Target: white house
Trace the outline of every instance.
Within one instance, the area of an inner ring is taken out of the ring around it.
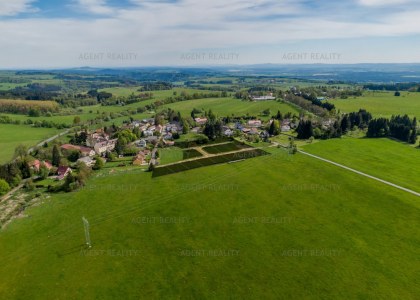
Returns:
[[[287,132],[291,130],[290,126],[288,125],[282,125],[281,128],[282,133],[283,132]]]
[[[136,144],[138,147],[142,147],[143,148],[147,146],[147,141],[144,139],[139,140],[141,141],[136,142]]]
[[[230,129],[228,129],[224,131],[224,135],[229,137],[233,136],[233,131]]]
[[[95,164],[95,160],[88,156],[84,157],[83,157],[77,160],[79,162],[81,162],[85,164],[86,166],[91,167]]]
[[[260,96],[258,97],[252,97],[252,100],[257,101],[275,100],[277,98],[273,96]]]
[[[114,150],[116,145],[117,139],[112,139],[114,140],[110,140],[101,142],[95,144],[94,149],[97,154],[100,155],[109,151],[113,151]]]
[[[251,127],[261,127],[262,124],[261,120],[249,120],[248,122],[248,126]]]
[[[196,119],[195,117],[195,122],[201,125],[202,125],[206,124],[208,120],[207,118],[203,118],[197,117]]]

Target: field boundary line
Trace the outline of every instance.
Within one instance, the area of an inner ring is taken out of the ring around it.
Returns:
[[[412,194],[416,196],[420,197],[420,193],[414,191],[403,187],[393,183],[379,178],[362,172],[351,168],[346,166],[318,156],[305,152],[301,150],[298,150],[298,152],[303,154],[323,161],[334,165],[339,167],[350,171],[369,178],[380,182],[396,188]]]

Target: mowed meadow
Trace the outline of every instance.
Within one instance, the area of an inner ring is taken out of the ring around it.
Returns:
[[[34,146],[44,140],[55,135],[60,132],[58,129],[50,128],[36,128],[26,125],[4,124],[0,124],[0,163],[5,163],[12,159],[13,154],[15,149],[18,145],[22,144],[28,147]]]
[[[366,173],[371,175],[415,191],[420,193],[420,149],[412,147],[401,142],[385,138],[372,139],[366,138],[360,138],[344,137],[340,139],[332,139],[304,146],[303,150],[308,152]]]
[[[420,119],[420,92],[401,92],[401,96],[394,96],[394,92],[380,92],[382,91],[368,92],[365,91],[363,97],[330,100],[336,107],[338,109],[342,112],[348,113],[356,111],[360,109],[365,109],[375,117],[385,117],[389,118],[393,115],[402,115],[406,114],[412,117],[416,117]]]
[[[154,298],[177,299],[181,298],[245,299],[250,298],[279,299],[301,299],[316,296],[320,299],[416,299],[419,294],[417,258],[420,241],[417,229],[420,225],[418,197],[300,154],[288,155],[283,149],[267,148],[272,154],[232,164],[217,165],[155,178],[140,169],[112,172],[106,169],[92,177],[85,188],[74,193],[53,195],[38,206],[29,208],[25,213],[26,217],[17,219],[1,231],[0,238],[0,298],[31,299],[84,298],[116,299],[124,295],[124,299]],[[82,215],[90,221],[92,246],[89,251],[83,246],[85,242]]]

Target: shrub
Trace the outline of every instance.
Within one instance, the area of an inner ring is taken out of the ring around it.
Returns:
[[[0,196],[1,196],[5,194],[10,191],[10,187],[8,183],[3,179],[0,179]]]

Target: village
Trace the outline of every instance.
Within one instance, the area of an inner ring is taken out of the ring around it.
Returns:
[[[106,163],[120,160],[129,161],[130,165],[147,167],[160,165],[159,149],[177,146],[177,141],[186,133],[180,121],[167,121],[157,125],[154,117],[140,120],[132,120],[119,127],[104,127],[92,131],[87,129],[76,132],[73,137],[66,143],[55,145],[58,149],[60,159],[55,164],[49,159],[40,159],[44,156],[41,150],[29,164],[34,174],[40,173],[41,167],[48,169],[49,177],[59,181],[63,180],[74,171],[77,165],[83,164],[90,169],[99,169]],[[296,116],[292,118],[286,118],[279,121],[274,118],[266,121],[257,118],[246,120],[230,120],[222,125],[220,138],[227,141],[237,138],[250,142],[269,141],[270,135],[270,128],[273,122],[277,122],[279,132],[287,133],[296,128],[298,124]],[[205,115],[193,118],[193,123],[189,126],[187,135],[194,141],[194,137],[207,138],[203,133],[209,120]],[[125,166],[128,164],[121,164],[116,166]],[[52,157],[55,151],[52,149]]]

